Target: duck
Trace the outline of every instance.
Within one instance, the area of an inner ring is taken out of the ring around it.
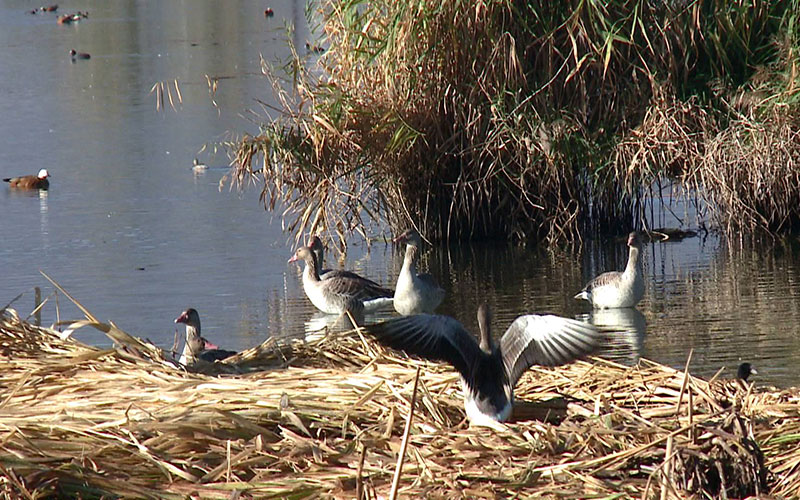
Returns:
[[[62,15],[57,18],[57,24],[72,24],[73,22],[77,22],[84,18],[88,18],[88,12],[84,12],[78,11],[77,13],[71,14],[66,14]]]
[[[207,164],[202,163],[196,158],[194,158],[193,163],[192,170],[197,173],[198,172],[203,172],[207,170],[208,168]]]
[[[69,53],[73,61],[78,59],[87,60],[91,58],[91,55],[87,53],[78,52],[74,49],[71,49]]]
[[[2,180],[9,183],[9,187],[23,189],[48,189],[49,185],[48,177],[50,175],[46,169],[42,168],[36,175],[30,175],[17,177],[5,178]]]
[[[223,360],[238,353],[234,351],[221,349],[201,336],[201,328],[199,314],[195,308],[188,308],[179,315],[174,321],[176,324],[181,323],[185,324],[186,337],[183,351],[179,359],[180,363],[186,366],[194,364],[199,360],[213,363],[218,360]]]
[[[393,297],[395,292],[393,289],[384,287],[374,281],[367,278],[363,277],[356,273],[348,270],[338,269],[323,269],[324,257],[324,247],[319,236],[314,235],[310,240],[309,245],[314,255],[317,268],[321,279],[323,280],[335,277],[346,277],[362,281],[366,285],[380,291],[386,297]]]
[[[758,371],[750,362],[741,362],[738,367],[735,379],[726,379],[712,380],[709,384],[709,392],[720,405],[723,408],[727,408],[735,403],[739,395],[747,392],[749,388],[748,378],[752,375],[757,375]]]
[[[498,345],[494,344],[490,330],[491,312],[485,303],[478,307],[479,342],[457,319],[443,315],[420,314],[400,317],[360,328],[386,346],[429,360],[448,362],[461,374],[464,403],[467,418],[472,425],[502,429],[511,415],[514,401],[513,390],[521,375],[533,365],[552,366],[565,364],[596,351],[603,337],[594,326],[587,323],[559,316],[530,314],[517,317],[502,336]]]
[[[603,273],[591,280],[586,285],[574,298],[589,301],[595,309],[634,307],[644,297],[645,287],[640,257],[642,245],[642,238],[638,232],[631,232],[628,236],[627,243],[629,250],[628,261],[624,272],[612,271]]]
[[[373,311],[385,305],[388,298],[385,288],[370,285],[368,280],[358,279],[346,276],[332,276],[324,280],[320,278],[315,255],[309,246],[304,246],[297,249],[294,255],[289,259],[289,263],[301,261],[305,261],[305,268],[303,274],[303,285],[305,293],[315,307],[328,314],[342,314],[348,311],[357,318],[361,318],[364,313]]]
[[[325,48],[319,45],[311,43],[307,41],[305,42],[306,50],[309,52],[317,54],[321,54],[325,52]]]
[[[445,292],[429,273],[418,274],[415,261],[421,245],[421,239],[418,231],[412,228],[407,230],[393,240],[394,243],[406,243],[406,249],[403,264],[397,280],[394,296],[394,308],[400,315],[408,315],[424,313],[433,313],[443,300]]]

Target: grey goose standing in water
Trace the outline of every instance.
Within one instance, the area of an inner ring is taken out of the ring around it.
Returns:
[[[305,267],[302,280],[305,293],[314,306],[327,314],[341,314],[348,311],[355,316],[357,320],[365,313],[386,305],[391,296],[387,296],[387,290],[382,287],[370,285],[367,280],[343,276],[332,276],[324,280],[320,278],[314,253],[309,247],[300,247],[288,262],[305,261]]]
[[[448,316],[422,314],[402,317],[363,327],[365,331],[386,345],[426,359],[449,362],[461,374],[466,414],[472,425],[502,428],[501,423],[507,420],[512,413],[513,389],[522,374],[533,365],[552,366],[565,364],[594,351],[600,344],[603,335],[590,324],[552,315],[524,315],[515,319],[500,340],[499,345],[493,343],[490,330],[490,311],[484,303],[477,311],[480,334],[480,342],[458,321]]]
[[[325,280],[334,277],[343,277],[358,280],[367,286],[375,290],[383,296],[390,299],[394,294],[394,290],[382,286],[376,282],[367,278],[363,277],[352,271],[341,269],[323,269],[324,257],[324,247],[320,238],[316,235],[311,238],[309,246],[314,254],[316,266],[321,280]]]
[[[406,249],[403,264],[397,280],[394,296],[394,309],[402,315],[409,315],[423,313],[433,313],[444,298],[445,292],[430,274],[418,274],[416,266],[416,261],[421,243],[421,237],[415,229],[409,229],[394,239],[394,243],[406,243]]]
[[[640,254],[642,246],[642,239],[638,232],[631,232],[628,237],[627,244],[629,248],[629,255],[626,267],[623,272],[613,271],[603,273],[591,280],[574,298],[588,300],[595,309],[633,307],[642,299],[645,289],[644,279],[641,267]]]

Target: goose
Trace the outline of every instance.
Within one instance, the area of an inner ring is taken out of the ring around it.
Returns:
[[[574,298],[588,300],[595,309],[633,307],[643,298],[645,288],[641,266],[640,255],[642,244],[641,236],[636,232],[631,232],[628,237],[627,244],[629,248],[629,255],[626,267],[623,272],[615,271],[606,272],[589,281],[586,285]]]
[[[433,313],[444,298],[445,292],[430,274],[418,274],[415,261],[421,244],[420,234],[414,229],[409,229],[393,240],[396,243],[406,243],[406,249],[403,264],[397,280],[394,296],[394,309],[402,315],[409,315],[423,313]]]
[[[234,351],[224,350],[204,338],[200,334],[201,328],[199,314],[194,308],[188,308],[179,315],[174,321],[176,323],[184,323],[186,334],[185,345],[179,360],[180,363],[187,366],[196,363],[198,359],[209,362],[213,362],[217,360],[223,360],[238,353]]]
[[[315,256],[311,248],[305,246],[299,248],[288,262],[305,261],[305,268],[303,274],[303,285],[305,293],[315,307],[328,314],[341,314],[347,311],[359,318],[366,312],[371,312],[385,304],[388,297],[385,288],[372,286],[366,280],[343,276],[332,276],[324,280],[320,278]]]
[[[10,188],[31,189],[47,189],[49,186],[49,179],[48,181],[49,174],[46,169],[43,168],[39,170],[38,175],[31,175],[7,178],[4,178],[3,181],[8,182]]]
[[[517,317],[502,336],[498,346],[493,343],[490,328],[490,312],[488,306],[480,304],[477,313],[480,336],[480,342],[456,319],[442,315],[421,314],[401,317],[362,327],[369,334],[385,345],[426,359],[449,362],[461,374],[466,414],[471,424],[501,429],[512,412],[514,387],[523,373],[533,365],[552,366],[565,364],[594,351],[598,346],[602,337],[599,331],[588,323],[552,315],[525,315]]]
[[[324,257],[324,247],[319,237],[315,235],[312,238],[309,245],[314,255],[317,268],[321,279],[324,280],[334,277],[344,277],[359,280],[366,286],[372,287],[378,290],[387,297],[393,297],[395,292],[393,289],[387,288],[369,279],[365,278],[354,272],[341,269],[323,269]]]

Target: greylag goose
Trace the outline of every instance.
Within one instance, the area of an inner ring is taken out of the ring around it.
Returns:
[[[320,279],[316,261],[313,251],[308,246],[299,248],[288,262],[305,261],[305,268],[303,274],[303,285],[305,293],[314,306],[327,314],[341,314],[348,311],[355,315],[357,320],[363,313],[372,311],[387,304],[387,299],[391,298],[382,287],[371,286],[362,279],[357,279],[345,276],[332,276],[324,280]]]
[[[319,237],[315,235],[312,238],[309,246],[314,254],[316,266],[321,280],[325,280],[334,277],[343,277],[358,280],[366,286],[370,287],[375,290],[380,292],[385,297],[393,297],[395,292],[394,289],[386,288],[375,282],[361,276],[354,272],[341,269],[323,269],[324,257],[324,247]]]
[[[613,271],[603,273],[591,280],[574,298],[588,300],[596,309],[612,308],[633,307],[643,298],[645,288],[640,259],[640,255],[642,244],[641,236],[636,232],[631,232],[628,237],[627,244],[629,248],[629,255],[626,267],[623,272]]]
[[[421,239],[419,233],[413,229],[409,229],[394,239],[394,243],[406,243],[406,249],[403,264],[397,280],[394,296],[394,309],[402,315],[408,315],[422,313],[433,313],[444,298],[445,292],[430,274],[418,274],[415,261],[421,245]]]
[[[42,168],[37,175],[31,175],[7,178],[4,178],[3,181],[8,182],[11,188],[30,189],[47,189],[49,186],[49,179],[48,181],[49,174],[46,169]]]
[[[180,357],[179,362],[184,365],[191,365],[200,360],[211,362],[225,359],[237,353],[234,351],[220,349],[214,344],[203,338],[200,334],[201,328],[199,314],[194,308],[188,308],[183,313],[174,320],[176,324],[181,323],[185,324],[186,337],[183,351]]]
[[[477,312],[480,335],[480,343],[455,319],[447,316],[422,314],[402,317],[362,327],[385,345],[428,359],[448,362],[461,374],[466,414],[471,423],[475,425],[500,428],[512,413],[513,389],[521,375],[532,365],[554,366],[567,363],[596,350],[602,337],[598,330],[588,323],[551,315],[526,315],[516,318],[501,338],[498,346],[493,343],[490,328],[490,314],[487,305],[481,305]]]

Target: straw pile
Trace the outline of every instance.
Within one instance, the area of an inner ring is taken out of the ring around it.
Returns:
[[[145,498],[298,498],[315,497],[374,498],[389,497],[407,418],[416,399],[398,492],[399,496],[488,498],[537,495],[547,497],[627,496],[640,498],[739,497],[754,495],[796,496],[800,483],[800,405],[797,390],[736,392],[724,407],[708,382],[649,361],[627,368],[598,358],[556,369],[533,369],[520,380],[515,418],[529,410],[549,412],[549,420],[519,420],[500,433],[466,426],[458,378],[450,368],[409,359],[385,350],[354,332],[291,345],[267,344],[237,359],[261,370],[231,375],[235,367],[204,366],[205,373],[193,373],[175,365],[154,346],[129,336],[111,325],[85,321],[112,334],[119,348],[102,350],[79,343],[54,330],[29,325],[8,308],[0,319],[0,490],[4,498],[40,498],[45,496]],[[415,393],[415,368],[421,367]]]

